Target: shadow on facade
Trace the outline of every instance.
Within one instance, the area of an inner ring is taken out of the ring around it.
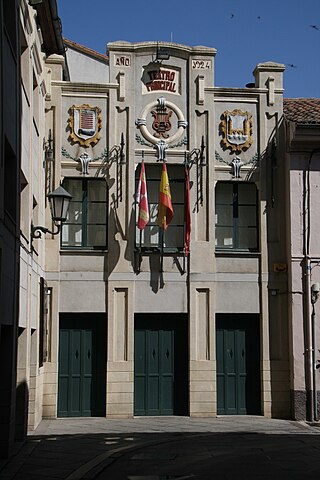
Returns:
[[[108,234],[109,239],[108,252],[109,252],[106,258],[107,264],[105,267],[106,276],[108,277],[118,264],[120,256],[120,243],[116,236],[120,235],[123,240],[125,235],[118,217],[116,207],[115,198],[113,194],[109,214],[108,225],[109,229]]]
[[[268,282],[269,340],[271,383],[271,413],[274,418],[292,418],[292,409],[290,399],[290,368],[289,335],[288,292],[288,268],[280,269],[277,265],[287,265],[287,235],[286,220],[284,216],[284,207],[287,203],[284,184],[286,177],[285,162],[279,152],[282,147],[279,143],[279,131],[282,121],[276,115],[274,119],[275,127],[271,133],[267,147],[262,157],[262,175],[266,176],[265,190],[262,194],[262,199],[265,203],[265,210],[267,229],[268,275]]]
[[[23,442],[26,440],[28,423],[28,417],[29,395],[29,391],[27,383],[23,381],[17,386],[16,393],[16,406],[15,429],[15,442]]]

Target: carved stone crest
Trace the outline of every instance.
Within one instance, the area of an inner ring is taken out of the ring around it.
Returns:
[[[172,126],[170,122],[170,118],[173,112],[172,110],[168,110],[166,106],[159,105],[156,109],[152,110],[151,113],[154,118],[153,122],[152,127],[155,132],[154,136],[158,138],[162,138],[166,139],[170,136],[166,132],[171,130]]]
[[[135,122],[144,140],[139,140],[145,144],[149,144],[158,150],[158,157],[160,161],[164,159],[165,150],[170,147],[173,148],[179,145],[174,143],[181,139],[182,135],[189,124],[184,118],[182,112],[174,103],[168,101],[163,97],[159,97],[156,102],[149,103],[144,109],[140,117]],[[149,131],[147,124],[147,119],[150,113],[153,116],[154,120],[152,124],[152,129],[156,132],[154,133]],[[176,129],[173,129],[170,119],[173,113],[174,113],[177,119],[177,125]],[[168,135],[166,132],[173,130],[172,135]],[[184,144],[184,142],[178,144],[180,145]],[[144,143],[146,139],[148,143]]]
[[[252,144],[252,132],[253,128],[252,115],[250,112],[244,112],[238,109],[231,111],[226,111],[221,115],[220,132],[222,136],[221,144],[223,148],[230,149],[232,153],[239,153],[248,149]]]
[[[100,138],[100,132],[102,125],[101,109],[98,107],[92,107],[88,104],[84,104],[80,106],[73,105],[70,109],[69,112],[68,126],[70,130],[69,141],[72,143],[78,143],[83,147],[87,147],[96,145]]]

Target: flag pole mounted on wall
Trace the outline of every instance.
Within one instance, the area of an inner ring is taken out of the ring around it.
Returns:
[[[158,214],[157,220],[159,227],[163,230],[162,234],[161,243],[161,262],[160,271],[163,272],[163,261],[164,239],[164,234],[173,218],[174,214],[171,197],[171,193],[170,188],[169,179],[167,171],[166,163],[167,162],[163,161],[163,167],[161,176],[159,197]]]
[[[163,167],[161,177],[159,198],[158,217],[157,219],[159,227],[166,231],[168,227],[173,218],[174,214],[172,204],[170,187],[166,164],[165,160],[163,163]]]
[[[145,170],[144,159],[144,151],[142,151],[142,159],[139,180],[137,189],[136,194],[135,202],[137,206],[138,210],[138,215],[137,226],[139,230],[139,259],[135,269],[140,272],[141,254],[142,232],[147,225],[149,221],[149,206],[148,201],[147,186]]]
[[[190,200],[190,192],[189,171],[189,167],[186,152],[185,155],[185,231],[184,248],[185,256],[189,257],[190,249],[190,244],[191,224]]]
[[[142,153],[142,159],[141,168],[138,186],[136,197],[136,201],[138,205],[138,221],[137,225],[141,232],[145,228],[149,221],[149,207],[148,202],[147,187],[145,171],[144,158],[144,150]]]

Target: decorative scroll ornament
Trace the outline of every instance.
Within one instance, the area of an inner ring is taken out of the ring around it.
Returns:
[[[221,115],[220,132],[222,135],[221,146],[226,149],[230,149],[232,153],[239,153],[247,150],[251,146],[253,141],[251,136],[253,129],[252,114],[249,112],[244,112],[238,109],[231,111],[226,111]]]
[[[245,162],[242,161],[240,157],[236,156],[235,156],[231,162],[225,161],[216,150],[215,155],[216,160],[227,165],[231,167],[231,169],[230,174],[231,174],[233,178],[241,178],[241,170],[242,166],[251,165],[255,167],[259,160],[259,156],[257,152],[249,161]]]
[[[77,143],[83,147],[87,147],[96,145],[100,138],[100,134],[99,133],[102,127],[101,109],[98,107],[92,107],[86,103],[80,106],[73,105],[69,110],[68,126],[70,130],[69,140],[72,144]]]
[[[163,97],[159,97],[157,101],[149,104],[145,107],[141,115],[142,116],[135,121],[136,125],[139,129],[142,136],[147,142],[157,149],[159,160],[164,160],[165,156],[165,151],[169,146],[180,139],[189,123],[185,120],[181,111],[176,105],[168,101]],[[166,133],[172,130],[172,124],[170,120],[173,112],[178,119],[177,124],[177,128],[173,136]],[[154,119],[152,124],[152,128],[155,132],[154,134],[149,131],[147,127],[147,118],[150,112]],[[179,145],[179,142],[174,145],[171,145],[171,149]]]
[[[61,152],[64,157],[65,157],[81,164],[81,172],[84,176],[89,174],[89,164],[96,161],[100,160],[104,160],[108,155],[108,150],[104,149],[102,153],[99,157],[91,158],[86,152],[82,152],[80,156],[76,158],[70,155],[64,147],[62,147]]]

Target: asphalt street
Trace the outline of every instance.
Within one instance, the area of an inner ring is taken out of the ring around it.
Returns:
[[[27,443],[9,460],[0,462],[0,480],[55,480],[59,479],[74,480],[174,480],[190,479],[199,480],[264,479],[299,480],[320,479],[320,426],[284,420],[267,419],[263,417],[221,417],[212,419],[181,417],[140,417],[135,419],[121,420],[107,420],[103,418],[86,418],[46,420],[42,421],[37,430],[29,435]]]

